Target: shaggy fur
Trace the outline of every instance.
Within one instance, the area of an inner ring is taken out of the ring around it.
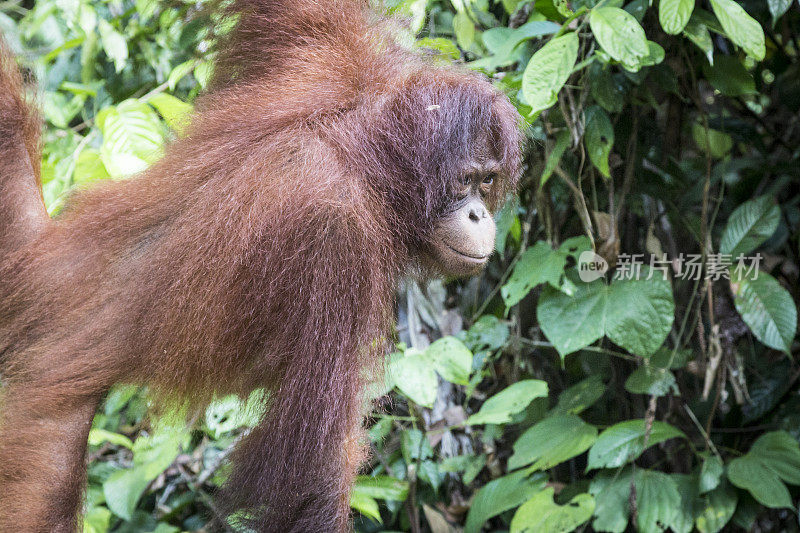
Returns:
[[[520,162],[520,137],[515,109],[486,80],[458,69],[437,67],[398,47],[369,21],[362,5],[342,0],[239,0],[229,8],[240,16],[237,28],[223,41],[212,90],[200,99],[187,136],[171,144],[159,164],[128,180],[104,182],[74,193],[57,219],[47,219],[37,185],[38,147],[35,119],[23,102],[19,74],[6,53],[2,57],[0,80],[0,363],[5,386],[0,407],[0,531],[63,532],[76,530],[83,484],[86,438],[95,408],[110,386],[119,381],[149,384],[164,397],[201,407],[217,395],[267,388],[263,420],[235,449],[231,477],[218,499],[226,514],[244,510],[250,526],[259,531],[340,532],[347,529],[349,489],[361,455],[359,441],[363,380],[382,358],[391,319],[393,289],[400,273],[423,258],[435,224],[452,202],[470,153],[487,148],[501,164],[504,178],[495,180],[489,203],[494,206],[514,183]]]

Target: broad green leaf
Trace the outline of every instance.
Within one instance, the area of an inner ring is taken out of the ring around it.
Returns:
[[[614,425],[602,432],[588,453],[587,470],[599,468],[614,468],[636,459],[644,450],[645,420],[629,420]],[[654,420],[647,443],[647,448],[671,438],[686,437],[681,431],[666,423]]]
[[[655,470],[637,469],[634,478],[637,502],[637,530],[643,533],[659,533],[666,530],[671,523],[676,519],[681,502],[680,496],[676,485],[669,475]]]
[[[126,100],[116,106],[103,109],[97,116],[97,124],[103,134],[103,143],[101,149],[101,157],[105,166],[112,177],[116,177],[134,174],[143,170],[160,157],[165,139],[165,129],[155,112],[150,106],[137,100]]]
[[[487,349],[492,350],[498,349],[504,345],[509,336],[509,331],[508,324],[503,322],[493,315],[484,315],[469,328],[464,337],[465,343],[475,351]]]
[[[578,494],[563,506],[556,504],[553,500],[554,488],[548,487],[532,497],[517,510],[511,522],[510,533],[569,533],[590,519],[595,508],[594,498],[588,494]]]
[[[695,507],[698,502],[700,497],[697,488],[697,476],[688,474],[671,474],[670,478],[674,483],[681,499],[680,505],[678,506],[676,515],[673,519],[670,525],[671,529],[674,533],[690,533],[694,530],[695,514]]]
[[[714,61],[713,52],[713,43],[708,28],[702,23],[691,18],[689,22],[684,29],[683,35],[703,51],[703,52],[711,65]]]
[[[558,286],[559,280],[563,273],[567,260],[566,255],[552,249],[545,241],[538,241],[534,246],[527,249],[520,258],[514,267],[508,281],[501,287],[501,294],[507,308],[514,306],[526,296],[533,288],[542,283],[549,283],[553,286]]]
[[[714,60],[713,64],[703,64],[702,70],[704,75],[708,80],[721,94],[734,97],[756,93],[755,82],[753,76],[747,71],[742,63],[737,57],[728,55],[718,55]]]
[[[569,146],[571,138],[570,131],[567,129],[563,129],[558,135],[553,149],[548,156],[540,180],[540,186],[542,186],[549,180],[559,163],[567,147]]]
[[[553,409],[553,413],[570,414],[578,414],[594,404],[606,392],[606,387],[599,375],[594,374],[563,391],[559,396],[558,403]]]
[[[168,84],[170,91],[174,91],[178,83],[195,69],[196,60],[187,60],[173,68],[168,77]]]
[[[408,482],[389,476],[365,476],[357,476],[353,491],[375,499],[400,501],[404,501],[408,494]]]
[[[98,28],[103,48],[110,59],[114,62],[115,67],[117,74],[125,68],[128,57],[128,49],[127,42],[124,37],[116,30],[104,19],[100,19]]]
[[[698,492],[701,494],[713,490],[718,487],[721,477],[724,472],[724,468],[722,460],[717,455],[710,455],[704,459],[700,471],[698,483]]]
[[[773,508],[792,508],[792,501],[788,490],[777,474],[755,458],[746,455],[735,459],[729,464],[727,474],[731,483],[740,488],[748,490],[755,499],[765,506]]]
[[[458,60],[461,56],[461,52],[452,40],[445,38],[423,38],[417,40],[415,43],[415,48],[431,50],[438,52],[440,55],[450,59],[451,60]]]
[[[448,336],[438,340],[431,344],[425,351],[425,356],[429,358],[437,372],[446,380],[456,384],[467,385],[469,382],[469,375],[472,367],[473,355],[467,347],[459,340],[452,336]]]
[[[610,153],[614,143],[614,130],[610,119],[603,109],[598,106],[592,106],[585,110],[585,132],[584,139],[590,159],[594,165],[604,177],[610,178],[609,159]]]
[[[647,40],[648,51],[647,55],[640,59],[640,67],[659,65],[664,59],[666,54],[662,46],[657,43]]]
[[[770,12],[772,16],[772,26],[774,27],[778,19],[786,13],[791,5],[792,0],[767,0],[767,4]]]
[[[350,496],[350,507],[363,515],[373,519],[382,524],[382,520],[378,504],[376,500],[358,491],[354,488]]]
[[[595,531],[618,533],[625,531],[628,521],[629,511],[629,498],[631,486],[631,470],[627,468],[621,472],[617,471],[601,471],[591,481],[589,491],[594,497],[596,505],[592,525]]]
[[[701,496],[700,501],[695,504],[697,508],[696,527],[700,533],[717,533],[727,525],[736,510],[738,501],[738,496],[736,492],[728,483],[724,483],[722,486],[706,494]]]
[[[509,460],[508,468],[513,470],[526,465],[532,464],[531,468],[535,470],[545,470],[583,453],[594,443],[597,437],[597,429],[593,426],[586,423],[575,415],[554,415],[546,418],[536,424],[521,435],[513,445],[514,452]]]
[[[652,366],[646,364],[636,369],[625,381],[625,389],[634,394],[644,394],[654,396],[663,396],[677,390],[676,380],[674,376],[669,370]]]
[[[736,208],[730,216],[723,232],[720,244],[720,253],[731,255],[734,262],[740,254],[748,254],[758,247],[774,233],[780,220],[780,209],[771,196],[765,195],[746,202]]]
[[[150,437],[139,437],[134,444],[134,467],[114,472],[103,484],[103,491],[108,508],[116,515],[127,520],[131,520],[138,501],[150,483],[157,477],[172,463],[179,453],[179,447],[183,432],[167,431],[161,431]]]
[[[530,20],[512,31],[505,31],[509,28],[500,27],[484,32],[484,42],[486,38],[486,34],[495,30],[502,30],[488,36],[491,43],[490,51],[494,55],[469,63],[471,67],[476,68],[480,67],[489,70],[494,70],[500,67],[509,65],[519,60],[520,54],[516,53],[520,44],[528,40],[555,33],[562,27],[554,22],[539,20]],[[499,41],[502,35],[503,40],[502,45]]]
[[[754,59],[759,61],[764,59],[766,50],[764,33],[759,23],[754,19],[734,0],[710,0],[713,11],[728,37]]]
[[[596,60],[588,69],[589,77],[588,83],[591,94],[594,99],[602,108],[611,113],[617,113],[621,111],[625,102],[626,87],[614,76],[611,67]]]
[[[627,70],[635,72],[639,70],[642,59],[650,54],[645,33],[641,26],[633,16],[622,9],[615,7],[601,7],[592,10],[589,18],[591,30],[603,50],[610,56],[621,63]]]
[[[546,109],[553,105],[557,100],[557,95],[569,77],[577,59],[579,41],[577,33],[571,32],[551,40],[533,55],[527,66],[523,75],[522,86],[522,91],[527,103],[532,109],[532,113]]]
[[[109,174],[103,163],[99,152],[93,149],[84,149],[80,154],[76,162],[73,178],[74,185],[81,185],[108,178]]]
[[[479,533],[484,523],[493,517],[520,505],[544,488],[547,477],[541,473],[531,475],[526,471],[518,471],[489,482],[478,491],[468,512],[464,533]]]
[[[92,428],[89,433],[88,440],[88,444],[92,446],[97,446],[106,442],[118,446],[122,446],[129,449],[133,449],[133,442],[127,436],[99,428]]]
[[[463,50],[469,50],[474,43],[476,34],[475,27],[473,22],[465,11],[459,11],[453,18],[453,30],[455,34],[458,45]]]
[[[466,422],[470,425],[483,424],[503,424],[511,421],[512,415],[521,411],[527,407],[534,398],[547,397],[548,389],[546,381],[527,379],[515,383],[486,400],[477,413],[470,416]]]
[[[645,533],[659,533],[671,527],[675,528],[680,517],[681,498],[676,481],[670,476],[661,472],[638,468],[634,475],[629,467],[620,472],[608,471],[599,473],[590,483],[590,493],[594,495],[596,503],[595,518],[592,525],[595,530],[617,533],[625,531],[629,519],[630,511],[629,504],[632,485],[636,492],[637,514],[636,530]]]
[[[177,133],[182,134],[187,130],[191,113],[193,109],[192,106],[171,95],[164,93],[159,93],[149,98],[148,103],[154,107],[164,119],[167,125]]]
[[[643,267],[638,279],[614,280],[609,287],[606,307],[605,329],[607,337],[613,342],[635,354],[644,357],[652,355],[663,343],[672,327],[674,319],[674,303],[670,281],[663,278],[662,273]],[[645,279],[652,274],[651,280]]]
[[[715,158],[722,158],[733,148],[733,140],[729,135],[721,131],[710,128],[707,131],[700,122],[695,122],[692,126],[692,135],[695,142],[701,150],[708,153]]]
[[[734,299],[735,307],[757,339],[769,347],[789,353],[790,347],[795,335],[797,320],[797,310],[790,294],[780,283],[771,276],[763,272],[759,272],[754,280],[747,277],[737,280],[732,277],[730,284]]]
[[[728,465],[728,478],[735,486],[748,490],[754,498],[764,505],[771,508],[792,507],[792,501],[784,482],[800,486],[800,447],[795,439],[786,431],[773,431],[765,434],[758,438],[746,455],[735,459]]]
[[[389,365],[389,370],[393,383],[402,393],[417,404],[428,407],[432,407],[435,400],[438,388],[438,380],[432,362],[423,354],[410,350],[408,355],[399,354],[393,358]]]
[[[83,533],[107,533],[109,530],[110,521],[112,516],[111,512],[105,507],[98,506],[94,507],[87,511],[83,519]]]
[[[695,4],[695,0],[659,0],[659,20],[662,27],[666,33],[673,35],[679,34],[685,27],[689,20]]]
[[[590,283],[576,282],[574,294],[570,296],[548,285],[543,290],[538,300],[537,315],[541,329],[563,359],[567,355],[589,345],[602,337],[605,330],[605,323],[607,287],[601,279]]]

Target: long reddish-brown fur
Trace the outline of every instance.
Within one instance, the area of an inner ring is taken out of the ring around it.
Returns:
[[[515,111],[484,79],[457,69],[434,66],[399,48],[369,21],[362,5],[344,0],[240,0],[229,8],[240,16],[237,28],[221,45],[213,89],[199,100],[189,133],[169,146],[163,159],[141,175],[75,192],[56,219],[46,217],[38,184],[38,121],[24,103],[18,70],[7,53],[0,54],[0,364],[4,385],[0,407],[0,531],[72,531],[78,526],[87,433],[98,402],[114,382],[148,383],[165,397],[201,406],[217,395],[267,388],[264,419],[235,449],[232,475],[218,498],[226,514],[244,509],[245,520],[258,531],[342,531],[347,529],[349,488],[358,464],[363,379],[381,362],[391,317],[393,289],[398,276],[418,259],[477,141],[488,134],[506,176],[517,176],[520,144]],[[499,179],[490,194],[495,204],[514,183]]]

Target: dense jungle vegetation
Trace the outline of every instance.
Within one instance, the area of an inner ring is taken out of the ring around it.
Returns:
[[[356,531],[511,532],[604,531],[799,531],[797,509],[800,494],[800,401],[796,303],[800,292],[800,4],[793,0],[388,0],[378,7],[401,17],[396,38],[435,61],[458,62],[489,76],[515,103],[527,129],[526,165],[519,192],[497,215],[497,253],[483,276],[462,282],[405,283],[398,295],[397,351],[387,356],[387,381],[372,392],[378,400],[368,421],[371,454],[352,495]],[[43,168],[45,201],[55,213],[68,190],[97,180],[121,179],[154,163],[167,140],[181,133],[181,123],[213,70],[214,17],[199,2],[174,0],[7,0],[0,2],[0,29],[38,83],[46,126]],[[210,496],[226,476],[225,459],[234,441],[259,419],[242,398],[220,398],[204,413],[193,414],[187,430],[179,416],[148,417],[148,391],[120,384],[107,396],[90,433],[86,532],[167,532],[200,530],[216,512]]]

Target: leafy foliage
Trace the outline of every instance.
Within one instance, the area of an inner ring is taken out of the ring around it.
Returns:
[[[401,292],[397,350],[387,358],[387,378],[372,388],[375,398],[391,391],[393,402],[375,405],[368,432],[373,452],[351,495],[358,532],[452,530],[568,531],[572,529],[716,532],[733,525],[761,531],[791,529],[800,491],[797,312],[800,203],[799,5],[789,0],[536,0],[388,0],[380,5],[408,22],[397,29],[398,40],[445,63],[455,60],[488,76],[516,104],[530,137],[521,189],[498,214],[497,256],[480,280],[421,286],[409,282]],[[214,19],[202,2],[135,0],[0,3],[0,28],[40,83],[40,99],[47,123],[43,162],[44,198],[55,213],[69,189],[103,179],[122,179],[156,162],[166,142],[182,134],[193,100],[211,75]],[[187,430],[167,416],[148,418],[147,392],[121,384],[109,394],[90,434],[86,532],[200,530],[215,513],[209,494],[225,479],[228,450],[261,416],[249,399],[220,398],[204,413],[181,413],[193,422]],[[581,277],[587,252],[603,270],[590,282]]]

